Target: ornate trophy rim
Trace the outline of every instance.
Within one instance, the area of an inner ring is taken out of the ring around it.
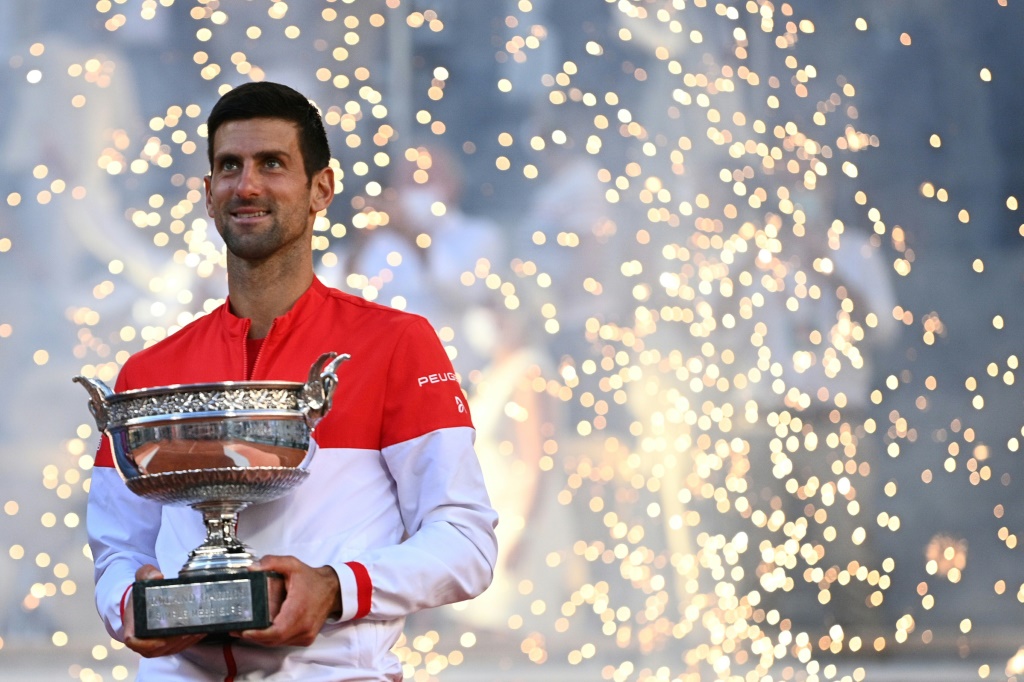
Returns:
[[[107,400],[106,410],[110,428],[139,425],[154,421],[175,421],[256,415],[272,418],[303,418],[302,384],[293,382],[230,382],[195,384],[182,384],[133,390],[113,394]]]
[[[107,403],[113,403],[129,401],[134,399],[170,395],[181,393],[192,393],[208,391],[279,389],[300,392],[305,385],[301,382],[269,380],[259,381],[229,381],[188,384],[183,383],[134,389],[113,393],[106,398]]]

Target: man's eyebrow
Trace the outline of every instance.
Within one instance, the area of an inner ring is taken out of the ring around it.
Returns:
[[[254,153],[252,156],[258,160],[264,160],[270,158],[279,158],[287,160],[291,158],[292,154],[282,149],[266,149]],[[214,155],[214,161],[234,160],[242,157],[242,154],[228,150],[219,152]]]

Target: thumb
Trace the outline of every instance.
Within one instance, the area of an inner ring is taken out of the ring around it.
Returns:
[[[136,573],[135,577],[137,581],[142,580],[161,579],[164,577],[160,570],[155,566],[148,564],[139,568]]]
[[[250,571],[254,571],[279,570],[288,563],[286,557],[275,555],[264,555],[256,560],[249,568]]]

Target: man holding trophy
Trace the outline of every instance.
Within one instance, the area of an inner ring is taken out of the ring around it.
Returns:
[[[314,276],[311,243],[314,218],[332,202],[335,181],[321,115],[302,94],[274,83],[248,83],[225,94],[211,111],[207,126],[211,173],[206,179],[206,206],[227,246],[229,297],[224,305],[129,359],[119,374],[114,393],[95,380],[80,378],[93,396],[90,407],[106,437],[101,439],[88,505],[88,529],[95,565],[97,607],[110,634],[143,656],[139,680],[402,680],[401,666],[391,651],[410,612],[474,597],[489,585],[496,556],[496,515],[490,505],[474,449],[471,417],[445,351],[428,321],[326,287]],[[263,554],[255,561],[245,542]]]

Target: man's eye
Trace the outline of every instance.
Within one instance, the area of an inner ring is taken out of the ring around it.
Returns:
[[[280,161],[276,159],[269,159],[266,161],[266,165],[271,168],[280,168],[282,165]]]
[[[222,163],[221,168],[224,171],[232,171],[238,169],[238,164],[233,161],[226,161]]]

